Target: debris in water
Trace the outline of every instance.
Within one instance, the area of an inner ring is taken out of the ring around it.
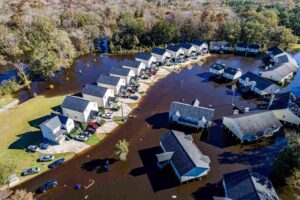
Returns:
[[[175,199],[177,198],[177,195],[172,195],[172,198]]]

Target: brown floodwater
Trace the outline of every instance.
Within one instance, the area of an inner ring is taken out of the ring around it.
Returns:
[[[91,149],[79,155],[57,168],[46,172],[22,184],[18,187],[33,191],[50,179],[57,179],[59,183],[58,187],[44,194],[36,195],[37,199],[61,199],[65,200],[86,199],[107,199],[112,200],[123,199],[171,199],[174,194],[178,199],[212,199],[212,196],[222,193],[220,185],[223,174],[246,168],[254,168],[264,174],[269,175],[272,163],[277,154],[286,144],[284,137],[280,136],[265,139],[258,143],[242,146],[232,137],[221,129],[222,117],[232,114],[232,93],[228,84],[214,82],[209,77],[209,66],[214,62],[224,63],[235,67],[239,67],[243,70],[257,72],[261,63],[259,59],[239,57],[231,55],[212,55],[202,66],[197,65],[186,68],[178,73],[173,73],[156,83],[150,88],[137,109],[132,112],[137,118],[130,118],[125,124],[121,125],[109,134],[102,142]],[[211,170],[208,176],[201,180],[179,185],[174,175],[170,169],[159,171],[156,167],[155,155],[161,151],[159,147],[159,138],[168,131],[168,110],[172,101],[183,101],[189,103],[196,98],[200,100],[200,106],[208,106],[215,109],[214,124],[208,132],[198,133],[193,133],[194,140],[199,149],[211,158]],[[132,57],[95,57],[91,55],[78,59],[71,70],[67,71],[69,79],[67,82],[62,75],[61,83],[55,85],[55,89],[44,92],[46,96],[75,93],[86,83],[94,82],[101,73],[108,73],[110,67],[121,64],[124,59],[132,59]],[[116,161],[114,155],[114,146],[117,141],[124,138],[130,142],[128,159],[126,162]],[[234,103],[239,107],[245,107],[256,108],[255,99],[245,100],[236,92]],[[108,172],[101,171],[100,167],[106,160],[110,160],[111,164]],[[86,189],[75,190],[74,185],[79,184],[86,186],[90,185],[91,181],[95,183]],[[46,89],[40,85],[36,87],[41,91]],[[291,199],[281,193],[283,199]],[[82,74],[78,73],[81,69]]]

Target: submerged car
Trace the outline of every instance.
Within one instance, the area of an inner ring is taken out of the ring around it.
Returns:
[[[36,152],[38,148],[38,147],[34,145],[31,145],[27,147],[27,151],[32,152]]]
[[[58,183],[57,180],[53,180],[55,179],[51,180],[46,183],[38,188],[38,192],[44,193],[50,189],[51,189],[57,186]]]
[[[52,155],[45,155],[41,156],[38,160],[40,162],[46,162],[54,160],[55,157]]]
[[[23,176],[25,176],[35,174],[39,172],[40,170],[40,168],[36,167],[32,168],[30,168],[25,170],[20,174]]]
[[[59,159],[55,161],[48,166],[50,168],[55,168],[63,164],[65,160],[66,159],[62,158],[60,159]]]

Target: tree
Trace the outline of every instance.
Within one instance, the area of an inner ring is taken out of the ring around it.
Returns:
[[[270,43],[272,43],[277,46],[279,46],[283,48],[287,48],[288,47],[292,44],[294,44],[297,42],[297,38],[293,35],[292,30],[283,26],[277,26],[279,27],[274,27],[271,31],[269,35],[270,39]]]
[[[24,63],[19,60],[18,60],[14,62],[9,62],[16,70],[17,68],[18,74],[19,72],[19,77],[21,78],[24,83],[25,87],[26,85],[29,90],[31,89],[30,83],[27,77],[27,75],[25,69]]]
[[[2,186],[8,183],[8,179],[9,177],[14,171],[16,167],[15,165],[9,162],[0,161],[0,186]]]
[[[33,195],[33,193],[29,192],[26,191],[26,190],[20,189],[22,190],[17,190],[7,199],[10,200],[34,200]]]
[[[127,157],[128,152],[129,154],[129,148],[128,150],[129,144],[125,139],[122,140],[120,140],[116,143],[115,148],[115,155],[119,157],[118,158],[122,161],[126,161]]]
[[[10,57],[15,57],[23,53],[21,49],[19,48],[20,42],[18,35],[7,27],[1,24],[0,25],[0,53],[4,55],[6,55]]]
[[[247,20],[243,25],[243,38],[245,42],[250,43],[265,44],[266,42],[265,38],[266,36],[266,28],[260,21],[256,20]]]
[[[238,41],[239,41],[241,34],[241,26],[240,21],[236,18],[230,18],[226,20],[221,29],[221,33],[220,34],[224,40],[229,41],[235,43]]]
[[[150,34],[152,41],[154,44],[155,45],[160,45],[169,43],[173,41],[177,38],[177,29],[175,25],[166,21],[167,20],[159,20],[159,21],[155,23],[151,30]]]

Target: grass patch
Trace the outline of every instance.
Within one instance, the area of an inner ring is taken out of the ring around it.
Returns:
[[[300,44],[294,44],[292,45],[288,48],[288,49],[293,52],[296,52],[300,51]]]
[[[138,103],[127,103],[128,106],[132,109],[134,109],[138,107]]]
[[[41,141],[42,137],[40,130],[38,129],[38,125],[46,119],[45,116],[49,115],[55,108],[63,102],[64,96],[49,97],[39,96],[29,100],[17,106],[13,109],[8,110],[0,113],[0,122],[1,126],[0,137],[0,158],[1,160],[15,163],[17,167],[15,172],[19,175],[21,171],[30,167],[41,167],[41,171],[46,171],[49,163],[39,163],[35,161],[43,154],[37,153],[29,153],[24,150],[28,145],[33,144],[37,144]],[[70,153],[64,154],[56,155],[56,158],[61,158],[63,157],[67,159],[71,158],[75,154]],[[21,178],[21,182],[22,181],[30,178],[34,176],[28,176],[30,177]]]
[[[8,96],[1,97],[0,100],[0,108],[14,101],[15,99],[16,101],[16,98],[10,95],[6,95]]]
[[[122,116],[114,116],[113,119],[117,124],[123,124],[126,122],[124,121]]]
[[[97,144],[102,140],[104,139],[105,135],[106,134],[95,134],[91,136],[90,136],[86,142],[88,145],[92,146]]]

